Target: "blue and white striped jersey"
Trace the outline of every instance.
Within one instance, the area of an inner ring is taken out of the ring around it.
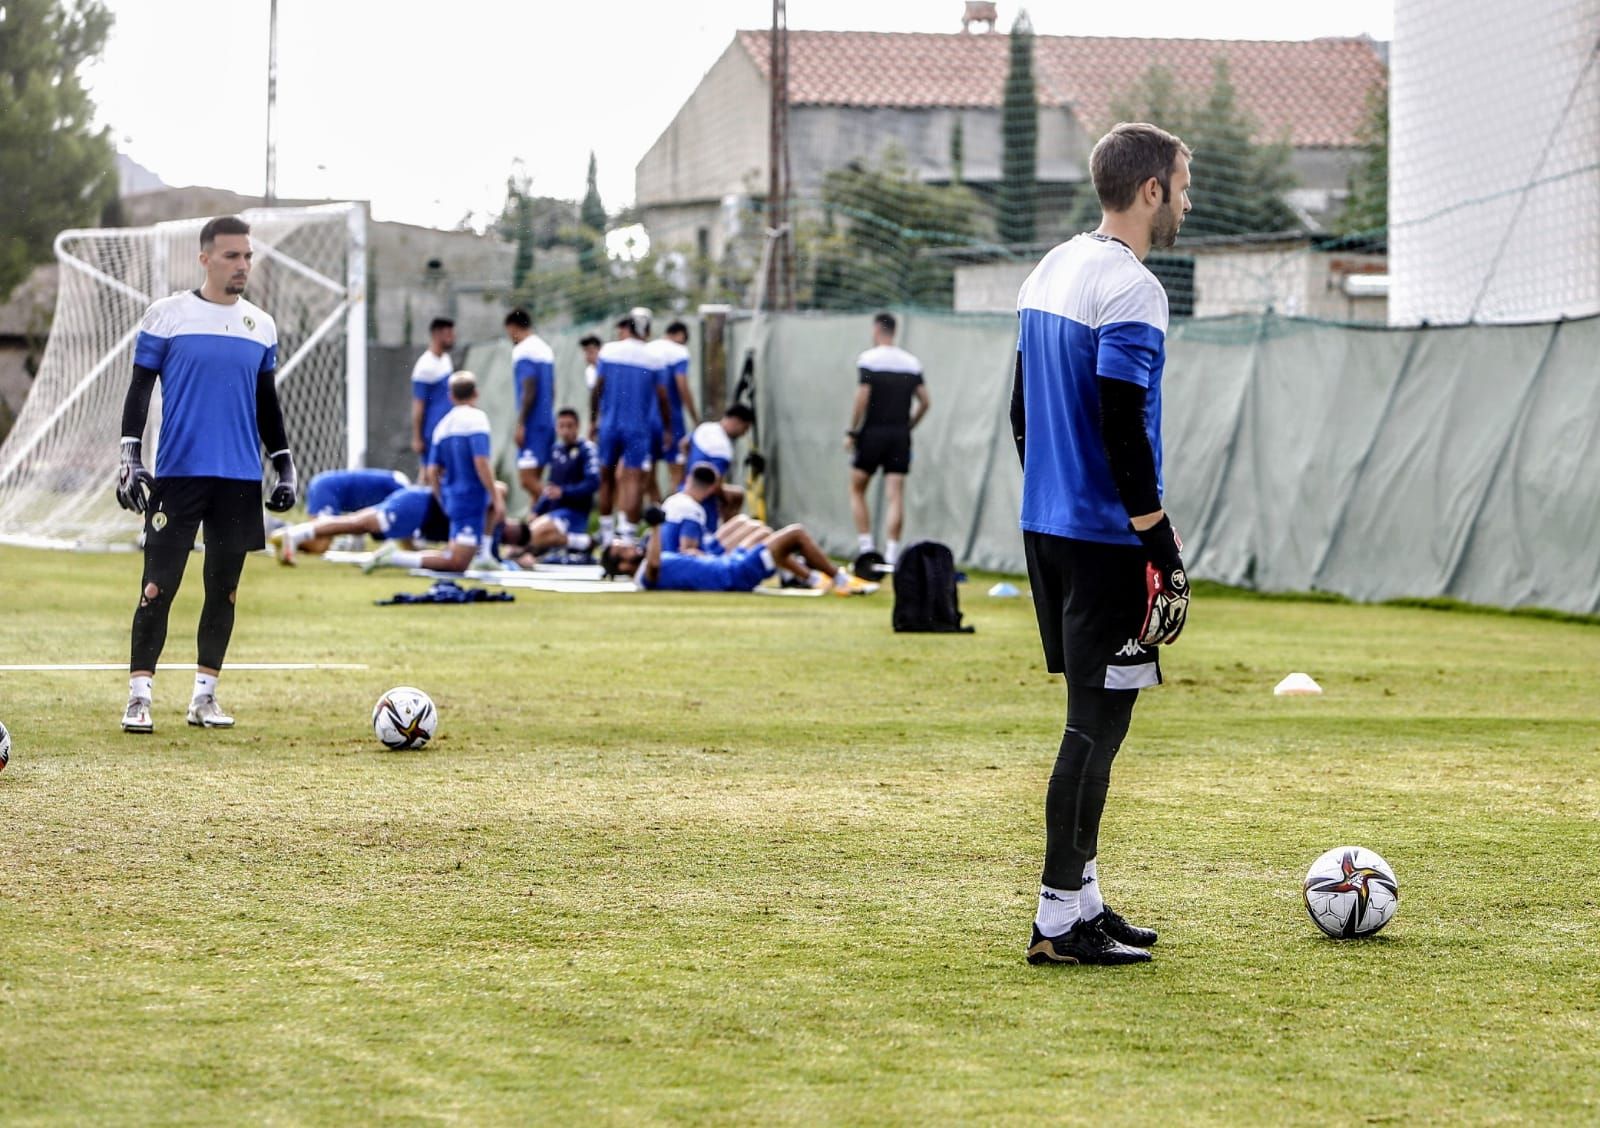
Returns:
[[[453,372],[453,365],[449,352],[436,356],[427,349],[414,364],[412,376],[413,399],[422,402],[424,409],[422,436],[425,448],[431,441],[433,431],[439,422],[452,408],[448,389],[449,379]]]
[[[1167,296],[1160,283],[1125,244],[1101,235],[1081,234],[1049,252],[1024,283],[1019,295],[1019,348],[1023,361],[1026,445],[1020,525],[1023,530],[1102,543],[1138,544],[1112,477],[1102,437],[1098,377],[1128,381],[1146,389],[1146,422],[1160,488],[1162,459],[1161,394],[1168,312]]]
[[[434,430],[429,463],[442,468],[441,503],[451,516],[475,512],[480,514],[488,509],[489,496],[478,475],[474,459],[491,457],[491,431],[488,418],[480,408],[459,403],[442,419]]]
[[[260,480],[263,472],[256,408],[258,374],[276,370],[278,341],[273,318],[245,299],[226,305],[205,300],[192,290],[156,301],[145,313],[135,344],[134,364],[160,373],[162,413],[156,455],[155,475],[159,478],[178,476],[208,476],[239,480]]]
[[[645,342],[632,338],[607,342],[601,348],[597,364],[597,375],[605,381],[601,394],[599,427],[606,430],[649,431],[653,420],[659,420],[660,416],[656,392],[661,364],[654,350]]]

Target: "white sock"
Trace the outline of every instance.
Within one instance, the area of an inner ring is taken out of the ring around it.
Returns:
[[[615,519],[613,515],[602,515],[598,520],[598,539],[602,545],[608,545],[613,538],[615,526]]]
[[[837,569],[832,578],[832,582],[835,587],[842,588],[847,588],[850,584],[850,577],[844,568]]]
[[[153,694],[152,685],[153,679],[150,675],[129,676],[129,697],[141,697],[152,700]]]
[[[193,698],[197,699],[203,697],[214,697],[218,679],[217,675],[196,672],[194,683]]]
[[[1056,936],[1068,930],[1080,919],[1080,891],[1056,889],[1041,884],[1038,909],[1035,922],[1043,936]]]
[[[819,571],[812,571],[807,574],[806,581],[809,587],[816,588],[821,588],[834,581],[830,581],[829,578]]]
[[[1105,906],[1101,891],[1097,878],[1097,858],[1092,858],[1084,865],[1083,884],[1080,894],[1080,909],[1083,919],[1090,920],[1099,915]]]
[[[390,566],[402,568],[421,568],[423,553],[419,551],[395,550],[384,563]]]
[[[874,541],[872,535],[868,533],[858,534],[858,550],[863,553],[874,551],[875,547]]]
[[[314,525],[310,522],[305,522],[292,525],[285,531],[285,538],[292,547],[297,547],[314,537]]]
[[[567,548],[576,551],[587,551],[591,546],[591,537],[585,533],[569,533],[567,537]]]
[[[896,540],[890,540],[886,542],[885,560],[886,564],[891,565],[895,564],[901,544]]]
[[[616,525],[616,538],[625,544],[633,544],[635,537],[635,525],[626,518],[621,518]]]

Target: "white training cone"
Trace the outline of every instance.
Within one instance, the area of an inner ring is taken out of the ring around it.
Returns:
[[[1319,685],[1308,674],[1301,672],[1292,672],[1275,686],[1274,691],[1275,696],[1304,696],[1321,695],[1323,691]]]
[[[1020,596],[1020,592],[1016,585],[1008,582],[998,582],[988,590],[988,596],[994,598],[1016,598]]]

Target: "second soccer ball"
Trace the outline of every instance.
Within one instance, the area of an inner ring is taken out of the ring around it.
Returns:
[[[422,748],[433,736],[437,728],[438,714],[433,702],[425,692],[410,686],[400,686],[390,690],[380,697],[373,710],[372,723],[375,735],[379,741],[392,750],[410,750]]]

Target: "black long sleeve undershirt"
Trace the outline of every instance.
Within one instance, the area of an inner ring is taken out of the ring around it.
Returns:
[[[276,391],[276,374],[273,370],[263,372],[258,375],[256,398],[258,433],[268,454],[274,454],[288,449],[289,444],[280,404]]]
[[[129,387],[125,399],[122,420],[121,437],[142,440],[148,416],[150,400],[158,378],[158,372],[135,364]]]
[[[1152,513],[1161,508],[1153,450],[1147,433],[1145,408],[1147,389],[1128,381],[1100,376],[1097,381],[1100,398],[1100,418],[1102,437],[1111,471],[1119,496],[1130,517]]]
[[[1016,356],[1014,379],[1010,408],[1010,420],[1020,465],[1025,463],[1026,426],[1023,375],[1023,357],[1019,349]]]

